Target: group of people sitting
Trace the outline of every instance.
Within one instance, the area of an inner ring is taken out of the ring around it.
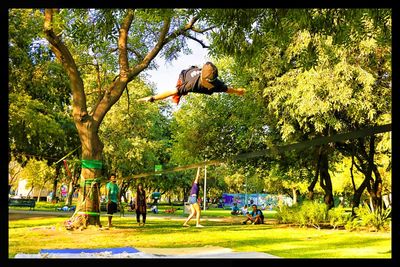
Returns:
[[[259,209],[258,209],[256,204],[252,204],[252,209],[249,213],[247,206],[248,205],[244,205],[241,209],[238,208],[237,203],[234,203],[231,213],[233,215],[238,215],[242,214],[242,215],[246,216],[246,220],[242,222],[242,224],[246,224],[249,222],[252,224],[263,224],[264,222],[264,217],[263,212]]]

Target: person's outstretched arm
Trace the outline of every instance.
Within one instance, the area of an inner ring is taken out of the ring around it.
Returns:
[[[200,168],[199,166],[197,172],[196,177],[194,183],[198,183],[198,180],[200,176]]]
[[[173,89],[167,90],[160,93],[156,95],[152,96],[145,97],[137,100],[140,102],[153,102],[159,100],[165,99],[166,98],[177,94],[178,92],[179,91],[175,88]]]
[[[244,95],[244,94],[246,90],[243,88],[236,88],[238,89],[232,88],[228,88],[226,92],[226,93],[230,94],[234,94],[239,95],[239,96]]]

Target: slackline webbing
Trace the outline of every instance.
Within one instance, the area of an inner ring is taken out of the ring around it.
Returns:
[[[388,132],[392,130],[392,124],[387,124],[383,125],[363,128],[361,129],[346,133],[337,134],[330,136],[320,137],[310,140],[298,143],[290,144],[288,145],[276,146],[266,149],[252,152],[244,153],[234,156],[229,157],[222,159],[213,160],[209,161],[205,161],[184,166],[177,167],[160,171],[132,175],[132,178],[139,178],[185,170],[187,170],[205,166],[215,165],[219,165],[228,161],[243,160],[258,157],[264,156],[268,154],[278,153],[282,153],[288,151],[295,150],[300,151],[309,147],[322,145],[325,144],[359,138],[376,134],[381,133]]]
[[[96,160],[86,160],[82,159],[81,161],[82,165],[82,168],[93,169],[102,169],[102,161]]]
[[[84,211],[80,211],[76,213],[79,214],[85,214],[93,216],[100,216],[100,213],[98,212],[94,212]]]
[[[79,146],[73,150],[66,155],[56,162],[54,163],[56,164],[60,162],[66,158],[82,146]]]

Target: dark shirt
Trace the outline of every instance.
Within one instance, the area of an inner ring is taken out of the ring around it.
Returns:
[[[211,95],[215,92],[226,92],[228,88],[227,85],[218,79],[213,82],[214,87],[212,89],[208,89],[200,85],[201,69],[193,66],[191,68],[183,70],[182,71],[179,76],[179,78],[181,81],[177,87],[178,91],[178,95],[182,96],[188,94],[189,92],[200,93]]]
[[[260,215],[261,217],[261,211],[258,209],[255,211],[252,210],[250,213],[250,215],[254,218],[257,216],[255,215]]]
[[[198,196],[199,192],[199,188],[197,183],[193,183],[190,193],[190,195],[196,194],[194,195]]]

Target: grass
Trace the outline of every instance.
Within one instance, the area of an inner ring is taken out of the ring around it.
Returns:
[[[64,228],[63,223],[72,214],[60,212],[58,217],[41,216],[22,218],[9,218],[9,258],[14,258],[17,253],[36,254],[42,249],[83,248],[110,248],[117,247],[152,248],[177,248],[214,246],[230,248],[235,251],[246,252],[262,252],[285,258],[381,258],[391,259],[391,233],[385,232],[351,232],[344,230],[339,230],[289,227],[285,225],[272,224],[256,225],[241,225],[240,223],[243,217],[230,215],[228,210],[217,209],[213,210],[207,210],[202,213],[202,223],[205,227],[200,229],[195,227],[185,228],[181,226],[187,216],[182,209],[177,211],[172,215],[163,213],[157,214],[148,213],[147,226],[138,228],[133,212],[126,212],[122,218],[118,213],[113,218],[114,229],[100,231],[96,226],[90,226],[82,231],[69,231]],[[266,218],[274,217],[274,212],[265,211]],[[102,224],[106,225],[106,217],[102,215],[101,220]],[[189,223],[194,227],[194,220]]]

